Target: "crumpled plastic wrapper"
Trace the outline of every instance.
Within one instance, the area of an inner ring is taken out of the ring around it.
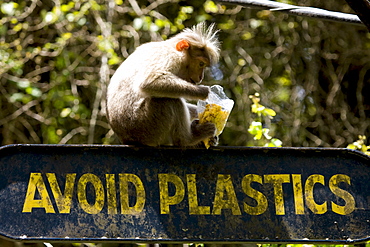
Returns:
[[[219,85],[215,85],[210,87],[211,91],[208,97],[205,101],[199,100],[197,104],[197,110],[200,124],[207,122],[211,122],[215,124],[217,130],[216,132],[216,136],[219,136],[222,132],[225,126],[230,113],[234,105],[234,101],[228,98],[224,92],[223,88]],[[202,140],[208,150],[210,146],[210,142],[212,138],[210,139]]]

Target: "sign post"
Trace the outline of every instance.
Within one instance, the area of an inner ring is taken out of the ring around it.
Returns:
[[[138,148],[123,146],[83,145],[12,145],[0,148],[0,236],[17,241],[123,242],[202,243],[218,242],[223,243],[339,243],[347,244],[361,243],[370,240],[370,158],[358,152],[346,149],[217,147],[212,149]]]

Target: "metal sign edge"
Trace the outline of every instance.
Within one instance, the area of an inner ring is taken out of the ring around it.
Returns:
[[[11,237],[0,233],[1,238],[13,241],[26,242],[61,242],[70,243],[74,242],[97,243],[109,242],[120,243],[170,243],[223,243],[231,244],[232,243],[238,244],[247,243],[259,243],[280,244],[284,243],[303,244],[352,244],[350,245],[364,243],[370,240],[370,236],[365,238],[340,240],[330,239],[315,239],[287,240],[282,239],[266,240],[255,239],[241,240],[230,240],[226,239],[222,241],[218,240],[207,240],[203,241],[198,239],[185,239],[180,241],[171,239],[140,239],[104,238],[64,238],[66,239],[45,237],[40,236],[39,238],[22,236],[20,237]],[[156,149],[160,150],[167,149],[181,150],[190,149],[202,149],[200,148],[190,148],[168,147],[139,147],[123,145],[82,144],[9,144],[11,145],[0,146],[0,159],[3,152],[24,148],[69,148],[92,149],[104,148],[111,149],[115,149],[126,148],[138,150],[143,149]],[[333,148],[293,147],[255,147],[233,146],[218,146],[216,147],[212,147],[208,150],[218,151],[237,150],[258,150],[267,152],[272,151],[279,152],[285,150],[285,151],[304,152],[341,152],[345,155],[353,155],[370,162],[370,157],[359,151],[345,148]]]

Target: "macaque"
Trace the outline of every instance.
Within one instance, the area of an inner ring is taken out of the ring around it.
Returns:
[[[191,28],[187,28],[175,36],[165,41],[147,43],[140,46],[122,63],[111,79],[107,93],[107,109],[108,117],[111,127],[121,140],[123,144],[131,145],[161,146],[165,145],[182,146],[198,146],[202,140],[215,136],[216,129],[213,123],[200,124],[197,118],[196,106],[186,102],[185,100],[202,100],[206,99],[210,91],[208,86],[199,85],[203,80],[205,68],[218,62],[219,56],[219,42],[212,24],[208,29],[203,22]]]

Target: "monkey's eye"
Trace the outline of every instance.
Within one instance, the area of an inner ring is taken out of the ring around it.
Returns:
[[[202,68],[206,67],[206,63],[202,61],[200,61],[199,64],[200,68]]]

